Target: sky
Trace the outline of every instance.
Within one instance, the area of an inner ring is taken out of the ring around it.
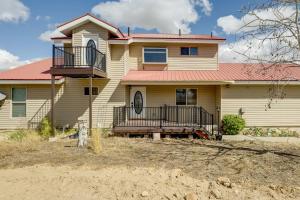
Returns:
[[[227,40],[220,51],[221,61],[232,62],[236,62],[241,61],[229,53],[229,46],[240,41],[236,41],[239,25],[240,27],[241,18],[245,17],[240,11],[242,7],[255,2],[260,2],[260,0],[153,0],[49,0],[0,0],[0,28],[1,32],[0,43],[0,70],[8,69],[44,58],[51,57],[52,45],[49,37],[59,35],[55,29],[57,25],[64,22],[89,12],[119,27],[126,33],[128,25],[133,32],[152,33],[178,33],[179,27],[184,33],[203,34],[210,34],[212,31],[214,35],[225,37]]]

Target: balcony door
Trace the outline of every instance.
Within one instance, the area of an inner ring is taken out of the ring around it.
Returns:
[[[93,35],[89,34],[87,35],[83,35],[82,43],[83,48],[82,49],[82,57],[83,65],[88,66],[94,66],[96,62],[96,50],[98,46],[98,37],[97,35]]]
[[[146,88],[144,87],[131,87],[130,94],[130,118],[133,119],[143,119],[145,118],[146,96]]]

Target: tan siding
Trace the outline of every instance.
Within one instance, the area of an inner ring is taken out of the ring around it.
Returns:
[[[238,114],[241,107],[245,109],[245,113],[243,116],[246,120],[247,126],[300,126],[300,98],[299,87],[295,86],[288,86],[285,91],[286,97],[283,99],[278,100],[272,104],[272,108],[266,110],[266,106],[269,100],[268,91],[269,87],[265,86],[231,86],[230,88],[222,87],[222,115],[229,114]]]
[[[99,95],[93,97],[93,126],[95,127],[99,126],[104,127],[111,127],[113,116],[113,107],[125,105],[125,86],[120,85],[120,80],[124,74],[124,46],[118,45],[111,45],[110,50],[108,54],[109,63],[109,79],[93,79],[93,87],[99,87]],[[57,125],[63,125],[68,124],[71,126],[76,126],[78,119],[86,120],[88,122],[89,113],[88,112],[88,103],[89,97],[84,95],[83,91],[84,87],[88,87],[89,85],[88,79],[77,79],[67,78],[64,87],[64,92],[62,92],[57,104],[57,112],[65,114],[61,115],[57,115]]]
[[[90,22],[90,23],[83,24],[83,25],[78,27],[73,30],[73,34],[72,41],[73,46],[82,46],[82,35],[85,34],[98,34],[99,37],[98,42],[98,49],[105,54],[108,46],[108,41],[107,43],[108,37],[108,31]]]
[[[38,86],[19,85],[14,87],[22,87],[27,88],[27,95],[26,106],[27,110],[25,118],[12,118],[11,113],[12,106],[11,103],[11,88],[14,86],[8,85],[6,86],[0,86],[0,91],[8,95],[8,97],[5,101],[4,105],[0,108],[0,129],[8,129],[27,128],[28,126],[28,122],[37,112],[42,105],[49,99],[50,99],[50,86]]]
[[[185,45],[171,44],[166,45],[158,44],[151,44],[153,45],[145,44],[134,44],[130,45],[129,62],[130,69],[137,70],[142,70],[146,67],[149,67],[149,65],[143,65],[142,51],[143,47],[168,47],[168,59],[167,70],[190,70],[217,69],[218,65],[217,66],[218,60],[218,56],[217,54],[218,48],[217,44],[197,44],[199,45],[191,44],[183,44]],[[198,47],[198,56],[180,56],[180,46],[189,46]],[[153,66],[158,68],[160,66]]]
[[[176,92],[176,88],[197,88],[198,90],[198,106],[202,106],[204,108],[209,112],[213,114],[215,114],[216,99],[215,98],[215,86],[147,86],[146,89],[146,102],[148,107],[155,106],[172,105],[176,105],[176,98],[175,96]]]

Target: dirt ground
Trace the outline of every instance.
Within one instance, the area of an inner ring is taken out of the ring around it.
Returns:
[[[98,155],[94,154],[91,149],[77,149],[75,140],[61,140],[54,142],[37,142],[28,144],[0,141],[0,199],[198,199],[300,199],[300,145],[283,144],[279,143],[247,142],[222,142],[180,139],[166,139],[155,143],[151,139],[117,138],[102,138],[103,152]]]

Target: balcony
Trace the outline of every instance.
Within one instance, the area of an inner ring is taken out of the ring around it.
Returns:
[[[53,66],[51,69],[51,74],[55,76],[63,76],[83,78],[92,76],[93,77],[107,78],[106,71],[106,55],[101,52],[95,48],[91,47],[87,47],[77,46],[67,47],[57,46],[53,45]]]

